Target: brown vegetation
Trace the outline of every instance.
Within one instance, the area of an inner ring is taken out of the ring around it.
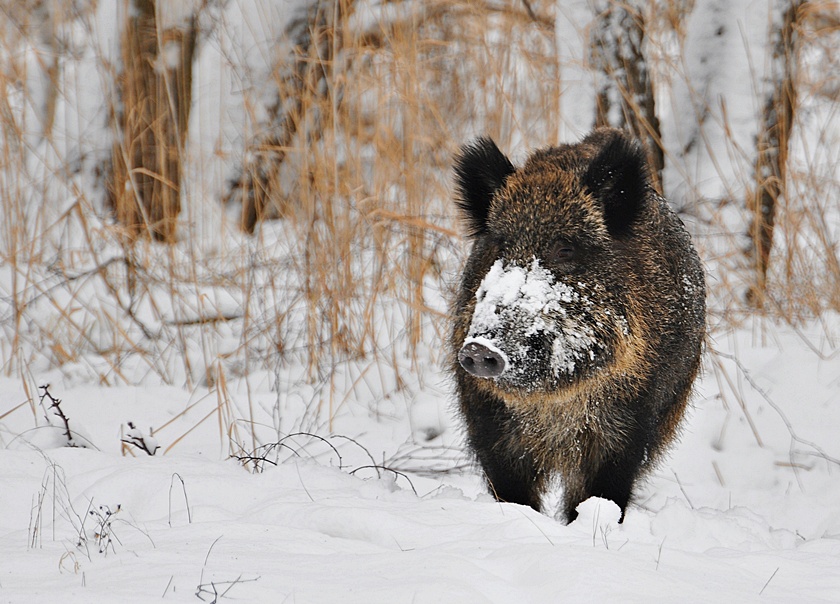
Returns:
[[[62,44],[36,45],[45,12],[18,10],[19,3],[1,0],[3,64],[0,68],[0,210],[0,259],[11,271],[11,312],[1,347],[3,371],[10,374],[40,357],[53,366],[85,362],[88,354],[108,359],[103,381],[124,381],[124,358],[136,356],[165,381],[176,381],[178,362],[189,383],[220,387],[222,374],[293,360],[308,368],[307,379],[327,386],[329,415],[339,406],[330,382],[338,365],[347,361],[393,366],[398,376],[418,350],[437,352],[444,337],[445,308],[435,296],[447,292],[464,251],[450,205],[452,158],[460,144],[480,134],[490,135],[517,159],[530,149],[558,143],[563,92],[554,22],[561,4],[548,0],[502,3],[467,0],[383,2],[379,13],[364,12],[351,0],[313,2],[266,52],[276,97],[268,102],[251,88],[239,89],[248,118],[241,143],[212,150],[229,166],[241,169],[225,192],[247,237],[222,223],[211,244],[194,239],[180,208],[185,199],[195,208],[189,227],[217,209],[223,199],[190,197],[189,107],[193,64],[214,27],[223,29],[224,21],[194,19],[172,30],[160,21],[152,0],[139,0],[121,23],[124,45],[119,56],[99,57],[104,88],[120,92],[101,100],[113,110],[113,153],[112,214],[103,207],[83,170],[89,158],[68,157],[60,167],[47,163],[57,122],[49,106],[72,96],[61,70],[74,58]],[[755,258],[767,257],[771,239],[774,260],[763,264],[764,311],[794,322],[840,306],[840,270],[835,226],[828,222],[840,187],[832,168],[800,152],[797,164],[778,156],[782,171],[767,182],[787,185],[774,214],[772,239],[765,228],[751,231],[743,190],[758,191],[751,169],[738,176],[735,196],[688,205],[705,259],[714,265],[717,279],[710,284],[716,321],[736,320],[754,311],[742,303],[745,286],[755,283],[755,272],[731,272],[723,260],[736,255],[743,260],[743,235],[764,232],[765,243]],[[692,2],[666,0],[653,20],[635,2],[599,2],[608,30],[589,29],[581,36],[596,43],[582,68],[602,71],[603,95],[621,124],[646,139],[652,154],[662,145],[653,98],[667,100],[667,78],[685,78],[679,45],[662,42],[685,35]],[[820,50],[827,65],[836,65],[837,9],[829,2],[803,4],[799,56]],[[837,70],[792,69],[799,101],[817,98],[826,104],[840,99]],[[50,26],[90,25],[92,13],[76,9]],[[632,31],[622,47],[597,48],[623,27]],[[51,97],[32,90],[37,79],[58,83]],[[92,283],[108,296],[104,301],[84,297],[82,286]],[[786,120],[788,146],[799,141],[796,117]],[[205,290],[223,291],[235,300],[227,306],[217,304]],[[758,158],[750,146],[735,149],[754,167]],[[237,344],[221,346],[214,337],[229,329]],[[17,52],[26,42],[38,47],[40,53]],[[664,165],[683,150],[665,149]],[[222,182],[232,174],[219,172],[206,179]],[[146,241],[170,241],[164,252]],[[831,140],[813,142],[827,155]]]
[[[117,221],[124,226],[130,240],[141,234],[150,234],[157,240],[172,243],[176,238],[177,219],[181,208],[181,163],[191,101],[192,79],[191,75],[196,34],[193,26],[163,30],[157,19],[158,8],[156,0],[132,0],[121,38],[122,73],[117,78],[118,107],[115,112],[115,133],[110,194]]]

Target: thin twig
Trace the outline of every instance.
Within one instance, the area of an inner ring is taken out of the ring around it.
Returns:
[[[314,504],[315,500],[310,493],[305,484],[302,478],[299,465],[295,464],[295,466],[299,479],[301,485],[304,491],[310,500]]]
[[[840,466],[840,459],[828,455],[822,447],[811,441],[799,437],[794,430],[792,424],[783,411],[770,397],[768,393],[758,385],[748,370],[736,356],[716,351],[715,354],[733,361],[748,383],[765,401],[778,415],[786,427],[791,437],[791,445],[789,453],[791,466],[794,470],[797,480],[799,480],[797,469],[798,466],[792,456],[798,451],[792,446],[796,443],[813,448],[821,458],[829,462]]]
[[[163,598],[167,595],[166,594],[174,579],[174,575],[171,575],[169,580],[161,597]]]
[[[691,509],[693,510],[695,509],[684,488],[676,472],[672,469],[672,473],[673,473],[680,490],[685,498]]]
[[[395,476],[399,476],[404,478],[409,484],[411,488],[415,495],[419,497],[419,496],[412,482],[405,473],[402,472],[389,467],[378,465],[363,465],[365,466],[360,466],[349,472],[349,474],[354,475],[357,471],[365,469],[373,469],[377,470],[377,474],[381,470],[392,472]],[[381,478],[381,474],[379,477]]]
[[[177,473],[173,473],[171,477],[169,493],[168,523],[171,529],[171,511],[172,503],[171,499],[172,495],[172,489],[174,485],[174,479],[177,477],[181,483],[184,497],[186,510],[188,518],[188,524],[192,523],[191,513],[184,481],[182,477]]]
[[[777,567],[762,588],[759,593],[760,597],[761,596],[766,588],[775,576],[779,570],[780,568],[781,567]]]
[[[667,536],[663,538],[663,539],[659,546],[658,551],[658,553],[656,561],[656,570],[660,569],[659,568],[662,552],[663,547]]]
[[[132,434],[121,440],[122,443],[136,447],[150,456],[154,456],[156,452],[160,449],[160,445],[154,441],[153,437],[146,437],[141,434],[138,435]],[[130,420],[127,424],[132,432],[137,431],[135,426]]]
[[[210,604],[216,604],[220,598],[224,597],[234,586],[241,583],[254,582],[258,581],[261,577],[257,577],[250,579],[242,579],[241,573],[234,581],[215,581],[205,584],[199,584],[195,593],[196,597],[205,602],[203,595],[206,594],[213,594],[213,599]],[[217,586],[228,586],[223,592],[219,593]],[[207,589],[208,584],[212,589],[212,591]]]
[[[43,390],[43,394],[40,397],[40,401],[43,407],[44,398],[49,398],[51,403],[49,408],[54,410],[54,414],[60,418],[64,425],[64,434],[67,440],[67,446],[75,448],[79,446],[75,441],[69,425],[69,419],[60,407],[61,399],[57,399],[48,392],[49,384],[38,387]]]

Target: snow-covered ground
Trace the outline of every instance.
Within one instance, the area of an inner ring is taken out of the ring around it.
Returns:
[[[580,517],[567,527],[526,507],[493,502],[458,449],[458,431],[445,386],[409,384],[375,420],[366,399],[350,395],[325,442],[308,435],[286,436],[255,474],[221,451],[217,417],[197,423],[217,402],[200,400],[205,393],[169,387],[104,387],[93,384],[64,385],[59,375],[43,375],[71,425],[84,434],[87,448],[59,447],[61,427],[35,427],[29,405],[3,416],[0,459],[0,599],[5,602],[121,602],[223,600],[258,602],[323,602],[710,601],[837,602],[840,597],[840,400],[840,354],[822,358],[814,348],[826,347],[824,326],[794,330],[758,322],[752,327],[713,337],[690,417],[672,455],[646,484],[620,526],[613,503],[594,499],[584,503]],[[199,426],[164,455],[120,454],[121,431],[131,419],[141,436],[177,415],[176,421],[155,433],[163,449],[186,430]],[[28,399],[16,380],[0,380],[3,410]],[[269,380],[252,387],[253,400],[275,401]],[[244,397],[244,382],[229,388],[233,399]],[[281,403],[281,413],[293,413],[295,401]],[[181,411],[197,400],[196,408],[182,416]]]
[[[274,42],[291,4],[228,2],[197,58],[183,240],[174,246],[139,246],[134,259],[151,286],[131,296],[125,291],[124,253],[104,218],[76,213],[96,206],[95,190],[80,205],[73,188],[91,186],[92,162],[107,151],[103,81],[94,64],[115,57],[114,7],[102,2],[90,31],[68,24],[68,40],[77,45],[61,66],[68,92],[58,102],[55,145],[39,142],[35,107],[42,103],[36,46],[23,48],[30,80],[10,93],[10,110],[20,112],[29,150],[24,164],[0,174],[2,192],[16,191],[23,210],[0,244],[21,253],[0,268],[0,603],[190,601],[299,602],[840,602],[840,315],[826,311],[796,327],[731,306],[728,255],[738,240],[723,228],[742,219],[732,203],[711,221],[698,243],[710,274],[710,328],[702,373],[679,443],[639,490],[622,525],[612,502],[589,499],[570,526],[525,507],[493,501],[465,452],[442,352],[445,323],[432,315],[444,313],[464,250],[453,238],[436,257],[443,276],[425,275],[423,344],[407,346],[405,301],[391,292],[372,304],[375,352],[314,370],[301,361],[304,338],[276,341],[306,322],[291,259],[297,250],[282,221],[262,226],[256,238],[226,232],[218,198],[249,130],[244,90],[263,95]],[[703,73],[710,92],[737,108],[731,125],[717,119],[713,105],[703,148],[666,176],[666,184],[694,175],[694,193],[678,190],[680,206],[690,206],[697,195],[735,199],[755,126],[747,62]],[[801,181],[814,197],[836,190],[835,108],[807,101],[793,161],[826,178]],[[760,45],[756,27],[721,30],[718,21],[738,20],[749,2],[709,3],[686,45],[702,47],[688,63],[717,65],[744,44]],[[675,110],[662,106],[666,141],[695,136],[675,130],[689,92],[674,84]],[[574,25],[585,2],[569,2],[567,11],[557,11],[558,36]],[[722,173],[708,157],[733,157],[733,144],[739,154]],[[592,109],[573,102],[562,109],[568,120]],[[79,171],[63,181],[66,158],[77,159]],[[835,206],[819,218],[840,225]],[[32,236],[35,246],[15,242],[9,234]],[[510,139],[532,144],[526,132],[513,132]],[[724,141],[717,129],[736,131]],[[820,141],[812,154],[805,142]],[[751,23],[764,25],[763,11]],[[795,244],[787,235],[778,247]]]

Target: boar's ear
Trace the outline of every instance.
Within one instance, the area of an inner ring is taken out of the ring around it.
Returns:
[[[490,138],[482,137],[468,145],[463,146],[454,164],[457,193],[456,203],[463,213],[468,229],[468,234],[473,237],[483,234],[486,230],[486,223],[492,197],[497,190],[504,185],[506,180],[516,169]]]
[[[629,234],[634,223],[638,218],[644,206],[649,185],[649,175],[645,152],[639,143],[632,140],[618,130],[606,131],[594,132],[589,138],[603,140],[602,147],[590,164],[585,173],[582,180],[586,188],[601,202],[608,231],[614,238],[621,238]]]

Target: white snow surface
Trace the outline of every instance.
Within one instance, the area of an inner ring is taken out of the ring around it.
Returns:
[[[836,427],[840,422],[840,358],[810,348],[821,338],[821,325],[798,331],[760,324],[734,333],[716,334],[680,444],[641,490],[620,526],[615,504],[595,498],[582,504],[580,517],[568,527],[521,505],[494,503],[460,450],[459,433],[446,390],[412,381],[394,395],[376,418],[370,414],[370,393],[339,383],[349,400],[336,418],[329,444],[302,435],[286,438],[261,473],[251,473],[221,450],[216,420],[199,422],[214,400],[182,416],[183,409],[206,398],[208,393],[165,386],[105,387],[45,374],[71,423],[87,433],[88,448],[62,447],[61,430],[33,420],[29,407],[7,412],[27,398],[18,380],[0,379],[3,416],[0,422],[0,509],[0,596],[4,602],[86,602],[211,601],[214,589],[226,599],[253,602],[401,602],[624,601],[836,602],[840,587],[840,461]],[[250,389],[255,402],[289,419],[302,408],[292,395],[279,398],[270,381],[251,376]],[[120,455],[120,431],[129,416],[136,420],[135,438],[149,434],[143,426],[157,426],[154,438],[166,451],[151,458],[138,450]],[[247,400],[244,380],[228,385],[234,402]],[[368,455],[401,473],[373,469]],[[426,376],[438,370],[425,360]]]
[[[507,363],[507,370],[523,372],[528,370],[528,360],[533,354],[526,341],[528,337],[540,333],[553,337],[550,365],[555,376],[574,371],[576,361],[583,355],[594,355],[597,344],[590,327],[576,320],[567,310],[567,305],[574,303],[580,306],[591,305],[587,297],[565,283],[556,280],[552,272],[541,266],[539,259],[533,258],[527,269],[501,259],[496,260],[478,287],[476,294],[476,306],[464,345],[480,337],[484,344],[502,352],[506,360],[513,359],[514,367]]]

